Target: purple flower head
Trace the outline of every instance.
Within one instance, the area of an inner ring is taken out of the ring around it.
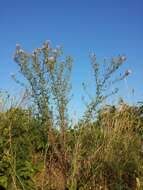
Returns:
[[[129,69],[125,72],[125,76],[131,75],[132,74],[132,70],[130,69]]]

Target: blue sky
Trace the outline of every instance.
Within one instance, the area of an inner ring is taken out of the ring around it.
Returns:
[[[25,50],[31,51],[35,48],[40,46],[45,40],[50,39],[53,46],[60,45],[64,45],[64,55],[72,55],[74,59],[74,64],[72,82],[73,80],[73,90],[75,94],[74,104],[80,111],[81,107],[80,98],[82,94],[81,82],[86,81],[90,83],[91,79],[90,77],[91,73],[89,61],[89,52],[96,52],[99,61],[106,57],[108,58],[124,53],[127,57],[127,62],[123,69],[130,68],[132,69],[133,73],[127,81],[127,86],[123,81],[121,87],[121,94],[125,97],[127,97],[127,89],[135,88],[135,92],[134,99],[141,100],[143,96],[143,17],[143,0],[22,0],[0,0],[0,80],[0,89],[5,89],[11,92],[17,92],[18,87],[15,83],[11,81],[10,73],[18,73],[17,65],[13,62],[12,57],[16,43],[20,43]],[[128,97],[132,99],[134,97]]]

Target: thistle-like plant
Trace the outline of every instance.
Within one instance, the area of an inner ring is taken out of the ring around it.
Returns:
[[[100,108],[101,103],[110,97],[118,92],[118,89],[116,88],[110,88],[118,82],[122,80],[131,74],[131,70],[127,70],[124,74],[120,74],[118,77],[118,73],[117,73],[119,69],[123,64],[126,60],[126,57],[123,55],[119,55],[118,57],[110,59],[112,60],[108,62],[106,61],[108,60],[104,60],[104,64],[99,64],[97,61],[97,59],[96,54],[91,54],[90,57],[93,73],[94,77],[94,81],[95,93],[93,97],[87,93],[88,94],[90,98],[90,102],[87,105],[86,110],[84,114],[85,121],[91,121],[91,119],[95,119],[97,117],[95,117],[97,113],[98,108]],[[83,84],[84,90],[87,91],[87,87],[84,82]],[[115,79],[114,77],[115,73],[117,77]]]
[[[14,59],[18,64],[21,74],[25,77],[28,82],[28,86],[26,86],[26,90],[31,92],[31,96],[34,102],[38,109],[38,113],[42,116],[42,118],[48,121],[48,119],[51,127],[57,122],[52,122],[53,118],[58,120],[59,127],[64,127],[65,118],[67,106],[69,100],[68,95],[70,88],[70,76],[72,64],[72,57],[68,56],[65,61],[61,61],[62,49],[60,46],[55,49],[51,48],[49,42],[45,42],[42,47],[43,48],[38,48],[34,50],[32,54],[30,54],[22,50],[19,44],[16,45],[16,50],[14,55]],[[24,86],[24,84],[15,78],[15,80]]]
[[[72,58],[68,55],[63,62],[61,58],[62,52],[62,48],[58,47],[55,49],[51,48],[49,42],[45,42],[42,47],[43,48],[38,48],[34,50],[32,54],[27,53],[21,49],[20,45],[16,45],[16,50],[14,55],[14,59],[18,64],[20,72],[25,78],[29,84],[27,86],[21,82],[15,77],[15,81],[25,86],[27,91],[31,93],[31,101],[33,98],[34,105],[36,105],[39,116],[42,118],[42,125],[45,126],[47,134],[47,147],[52,147],[53,153],[58,160],[59,167],[62,168],[62,172],[65,177],[66,175],[66,152],[65,148],[66,138],[66,130],[68,127],[68,111],[69,95],[71,87],[70,80],[71,71],[72,67]],[[60,132],[60,139],[57,143],[57,135],[55,131],[56,127]],[[42,187],[44,189],[44,176],[43,174]],[[45,154],[45,161],[47,154],[47,148]],[[44,160],[44,169],[46,163]]]

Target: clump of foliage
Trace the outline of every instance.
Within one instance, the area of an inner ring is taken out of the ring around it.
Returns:
[[[0,143],[0,188],[11,190],[79,190],[130,190],[142,189],[143,165],[142,157],[143,155],[142,149],[143,135],[143,110],[142,105],[130,106],[121,101],[118,106],[109,105],[101,108],[101,104],[109,97],[117,93],[117,90],[110,90],[110,86],[112,86],[126,77],[130,74],[130,69],[118,77],[114,78],[114,74],[118,71],[126,59],[124,55],[113,59],[103,67],[98,62],[95,54],[91,54],[91,60],[95,82],[95,94],[87,105],[85,112],[82,118],[78,123],[71,126],[68,108],[68,104],[70,100],[70,93],[71,85],[70,81],[72,65],[72,58],[69,56],[62,62],[62,49],[58,47],[55,49],[51,48],[49,42],[45,42],[41,48],[37,48],[31,54],[26,52],[21,49],[20,45],[16,45],[16,50],[14,55],[14,59],[19,66],[19,70],[26,80],[25,84],[20,81],[13,74],[13,79],[18,83],[24,86],[26,93],[29,97],[29,108],[25,109],[19,106],[12,106],[8,109],[0,112],[0,132],[1,136]],[[84,84],[85,91],[87,91],[86,85]]]
[[[35,125],[38,125],[38,122],[33,118],[32,118],[30,113],[28,110],[24,110],[17,108],[12,108],[6,112],[0,114],[0,131],[1,135],[0,150],[1,154],[0,184],[4,186],[7,189],[15,189],[22,186],[23,188],[28,189],[32,189],[33,182],[32,177],[34,174],[36,170],[36,168],[31,161],[33,156],[34,146],[33,141],[37,139],[34,135],[34,131],[36,127]],[[40,130],[39,133],[40,135]]]
[[[91,187],[91,189],[137,189],[137,181],[142,180],[142,168],[143,164],[141,146],[142,148],[142,134],[143,130],[142,119],[142,107],[134,107],[123,104],[125,105],[118,108],[112,106],[106,107],[101,110],[96,121],[93,125],[89,125],[84,131],[82,137],[82,143],[83,157],[80,174],[81,172],[79,183],[84,184],[84,189]]]

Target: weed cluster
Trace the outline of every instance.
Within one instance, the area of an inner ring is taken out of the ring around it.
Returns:
[[[8,109],[4,110],[1,109],[0,116],[0,189],[15,190],[112,190],[141,190],[143,187],[142,183],[143,175],[143,162],[142,158],[143,154],[143,109],[142,105],[130,106],[122,101],[116,106],[112,105],[101,107],[102,103],[109,97],[117,93],[117,89],[111,90],[109,88],[128,76],[132,72],[128,70],[122,75],[117,76],[119,69],[126,60],[125,56],[119,56],[113,59],[103,67],[97,63],[96,54],[91,54],[91,60],[95,82],[95,95],[91,98],[89,103],[87,103],[85,113],[78,123],[71,126],[68,108],[68,104],[70,100],[70,95],[71,85],[70,81],[72,66],[72,58],[69,56],[65,58],[65,61],[61,61],[62,49],[58,47],[55,49],[51,48],[49,42],[45,42],[42,47],[34,50],[32,54],[27,53],[21,49],[20,45],[17,44],[14,59],[18,65],[20,73],[24,76],[27,82],[25,84],[17,79],[13,74],[13,79],[25,88],[25,96],[28,97],[28,103],[31,107],[27,109],[17,106],[12,106]],[[86,92],[87,86],[83,84],[84,89]]]

